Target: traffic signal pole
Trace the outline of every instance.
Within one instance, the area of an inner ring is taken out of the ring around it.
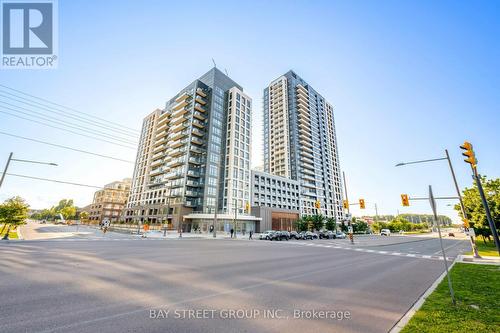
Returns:
[[[486,215],[491,231],[497,250],[500,256],[500,243],[498,233],[494,222],[492,218],[488,203],[482,186],[480,176],[475,168],[473,168],[474,172],[474,176],[478,189],[486,214]]]
[[[351,244],[354,244],[353,231],[353,229],[350,218],[348,221],[348,225],[349,237],[351,241]],[[346,200],[348,203],[347,185],[346,176],[345,178],[345,173],[343,170],[344,185],[345,189],[345,194]],[[349,204],[347,204],[347,213],[350,214],[349,208]]]
[[[491,214],[485,194],[481,183],[481,179],[479,173],[478,175],[477,166],[478,162],[476,158],[475,153],[473,149],[473,145],[469,142],[466,141],[459,147],[465,151],[461,154],[468,158],[463,161],[470,164],[472,171],[473,175],[473,179],[475,180],[482,202],[483,206],[485,210],[486,216],[498,252],[500,255],[500,242],[498,237],[498,233],[494,222],[491,216]]]
[[[455,188],[458,196],[462,214],[464,221],[468,220],[467,219],[467,215],[465,207],[455,174],[451,160],[447,149],[445,149],[445,152],[446,156],[449,166],[454,183]],[[474,258],[481,258],[478,252],[473,236],[469,233],[469,238]],[[467,224],[467,228],[469,228],[468,222]]]

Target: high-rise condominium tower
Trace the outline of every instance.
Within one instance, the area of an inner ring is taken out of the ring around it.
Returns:
[[[181,227],[187,231],[193,228],[207,229],[217,209],[223,224],[227,222],[227,214],[243,214],[250,199],[250,169],[251,115],[252,101],[243,91],[242,87],[216,68],[214,68],[183,89],[167,102],[164,110],[156,110],[144,119],[133,178],[131,193],[125,217],[128,221],[148,223],[166,223],[173,228]]]
[[[342,205],[342,188],[333,109],[332,105],[306,82],[292,71],[290,71],[272,82],[264,91],[264,168],[266,172],[299,181],[300,187],[300,212],[307,215],[317,213],[316,202],[320,202],[320,212],[324,215],[342,220],[344,216]]]

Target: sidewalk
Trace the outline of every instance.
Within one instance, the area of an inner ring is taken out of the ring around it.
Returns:
[[[500,265],[500,257],[496,256],[483,256],[480,258],[475,258],[471,255],[460,255],[457,259],[458,262],[468,263],[475,264],[499,265]]]

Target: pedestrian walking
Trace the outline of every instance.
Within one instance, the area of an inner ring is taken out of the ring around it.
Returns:
[[[232,227],[230,231],[231,238],[233,238],[234,230]]]
[[[254,239],[252,238],[253,232],[251,229],[249,232],[249,240],[250,240]]]

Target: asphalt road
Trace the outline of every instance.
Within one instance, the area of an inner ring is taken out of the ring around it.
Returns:
[[[442,260],[392,255],[396,253],[431,255],[440,247],[437,239],[415,239],[407,237],[392,237],[384,243],[374,235],[372,244],[367,237],[363,246],[352,246],[342,240],[331,241],[323,240],[308,241],[311,245],[298,241],[282,242],[202,239],[162,240],[129,238],[125,239],[83,238],[79,236],[57,241],[44,240],[0,242],[0,332],[323,332],[387,332],[444,270]],[[464,240],[445,240],[448,256],[454,256],[468,245]],[[326,310],[328,318],[308,318],[315,315],[313,311]],[[296,319],[297,311],[305,311]]]

